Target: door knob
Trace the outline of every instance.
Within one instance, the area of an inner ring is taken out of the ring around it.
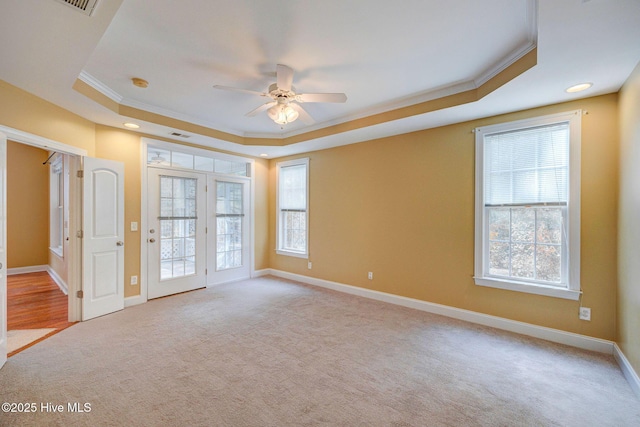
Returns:
[[[149,239],[150,244],[151,243],[154,243],[156,241],[154,240],[156,239],[153,238]]]
[[[116,246],[123,246],[124,244],[124,242],[120,241],[119,240],[116,244],[118,245]]]

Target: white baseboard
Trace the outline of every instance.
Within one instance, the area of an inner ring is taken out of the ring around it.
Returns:
[[[52,268],[48,266],[46,270],[51,277],[65,295],[68,295],[68,287],[66,283]]]
[[[206,284],[206,288],[209,288],[218,286],[231,283],[247,280],[251,278],[252,277],[250,274],[249,276],[245,276],[228,280],[222,281],[221,282],[209,283]]]
[[[264,269],[260,270],[254,270],[251,275],[251,278],[261,277],[273,274],[274,275],[276,275],[271,272],[274,270],[270,269]]]
[[[434,303],[362,288],[273,269],[268,269],[269,273],[261,269],[261,275],[271,274],[275,276],[359,296],[449,317],[499,329],[584,349],[609,354],[614,354],[614,343],[610,341],[517,321]]]
[[[7,275],[25,274],[26,273],[41,272],[48,271],[49,267],[48,265],[38,265],[34,266],[20,267],[12,268],[8,268],[7,271]]]
[[[617,344],[614,344],[614,352],[613,354],[620,367],[622,371],[624,376],[635,393],[640,399],[640,378],[634,369]]]
[[[128,307],[137,305],[142,304],[147,302],[147,299],[145,298],[141,295],[135,295],[137,296],[126,297],[124,300],[124,304],[125,308]]]

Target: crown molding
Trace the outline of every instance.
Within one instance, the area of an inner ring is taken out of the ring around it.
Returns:
[[[526,16],[526,41],[491,67],[472,79],[436,88],[365,109],[356,113],[327,120],[313,125],[282,133],[261,133],[241,132],[183,114],[123,97],[86,72],[81,72],[78,79],[87,86],[73,85],[76,90],[120,115],[164,126],[192,134],[205,136],[235,144],[250,146],[285,146],[309,141],[414,116],[420,115],[477,101],[531,68],[537,64],[538,12],[538,0],[528,0]]]
[[[123,97],[115,91],[85,71],[84,70],[79,73],[78,79],[85,83],[103,95],[107,97],[113,101],[119,104],[123,101]]]

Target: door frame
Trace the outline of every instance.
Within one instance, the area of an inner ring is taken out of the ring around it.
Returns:
[[[148,183],[147,170],[148,146],[167,149],[169,150],[176,149],[183,152],[198,155],[213,155],[218,158],[232,160],[243,160],[250,164],[249,180],[250,196],[250,273],[251,277],[255,277],[255,161],[248,157],[227,154],[217,151],[194,147],[143,137],[140,138],[141,195],[140,235],[141,243],[141,252],[140,257],[141,261],[140,272],[140,295],[132,297],[125,298],[125,307],[140,304],[147,302],[148,288],[148,279],[147,275],[148,265],[147,259],[148,255],[147,246],[147,239],[149,238],[147,218],[148,214],[148,206],[147,187]]]
[[[70,176],[74,177],[81,168],[81,158],[87,155],[87,151],[83,149],[46,138],[12,128],[0,125],[0,131],[8,140],[50,151],[54,151],[70,155]],[[77,291],[81,290],[81,241],[77,238],[71,238],[69,244],[69,259],[67,284],[68,288],[68,320],[72,322],[81,321],[81,300],[76,297]],[[79,179],[72,179],[69,186],[69,234],[73,237],[76,231],[80,229],[82,208],[81,203],[81,183]]]

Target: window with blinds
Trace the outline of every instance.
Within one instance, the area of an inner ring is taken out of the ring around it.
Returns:
[[[277,168],[278,191],[277,200],[278,219],[277,223],[278,231],[277,252],[287,255],[307,257],[308,251],[308,176],[308,158],[278,163]]]
[[[485,206],[524,205],[566,205],[568,200],[569,123],[559,123],[551,125],[486,135],[484,139],[484,148],[485,170],[484,176],[485,190]]]
[[[532,285],[559,291],[577,289],[579,244],[574,249],[580,230],[571,222],[579,223],[579,152],[580,116],[579,111],[529,120],[476,129],[476,284],[529,291]],[[553,290],[548,294],[558,293]]]

